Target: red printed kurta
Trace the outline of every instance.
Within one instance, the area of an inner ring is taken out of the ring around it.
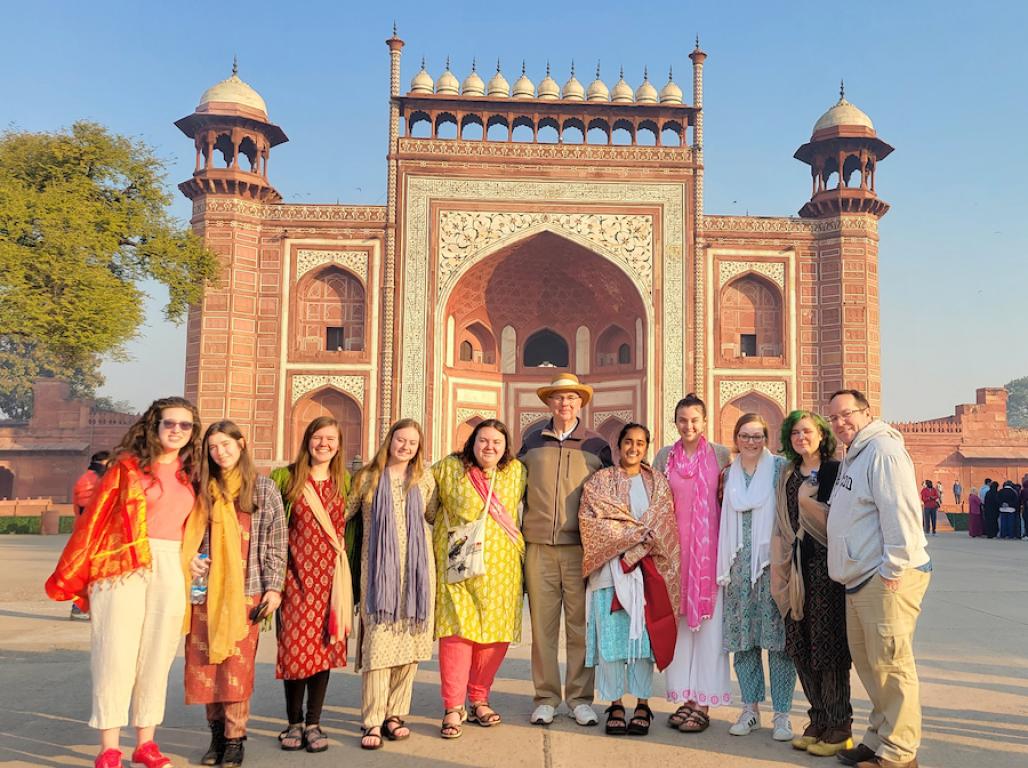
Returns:
[[[209,663],[207,602],[190,606],[192,613],[189,633],[185,642],[185,704],[231,703],[249,700],[253,691],[255,660],[261,623],[251,623],[248,634],[237,643],[234,654],[218,665]],[[237,512],[241,531],[241,567],[245,574],[247,564],[253,515]],[[261,595],[252,595],[245,600],[245,609],[248,615],[260,603]]]
[[[302,679],[331,668],[346,666],[346,641],[330,643],[328,622],[330,590],[334,573],[335,553],[326,535],[317,522],[305,499],[301,496],[292,506],[289,522],[289,551],[286,577],[282,603],[278,616],[277,631],[278,647],[276,677],[280,679]],[[310,481],[321,499],[341,541],[344,533],[345,497],[341,495],[329,502],[333,488],[330,480]]]

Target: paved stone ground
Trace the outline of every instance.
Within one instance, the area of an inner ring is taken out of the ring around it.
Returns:
[[[422,664],[417,677],[412,716],[413,738],[372,753],[359,750],[359,678],[346,670],[333,673],[323,723],[332,739],[330,751],[320,755],[281,753],[273,737],[284,723],[281,686],[274,678],[274,639],[265,634],[260,652],[246,765],[251,768],[289,764],[320,768],[339,765],[439,766],[652,766],[669,763],[699,768],[732,766],[837,765],[834,760],[815,758],[771,741],[769,727],[743,739],[729,736],[726,729],[737,713],[734,707],[715,710],[712,727],[702,735],[682,735],[663,726],[671,706],[654,698],[657,719],[648,739],[608,738],[597,728],[579,728],[565,716],[546,729],[526,721],[532,708],[527,617],[525,643],[511,651],[494,689],[493,703],[506,722],[492,731],[469,725],[460,741],[444,741],[437,736],[439,705],[436,662]],[[920,764],[937,768],[967,766],[1023,768],[1028,762],[1028,542],[990,541],[947,532],[929,540],[936,570],[920,623],[916,647],[921,678],[925,731]],[[0,536],[0,766],[89,766],[96,752],[94,733],[86,725],[89,712],[88,624],[68,622],[68,605],[47,602],[41,588],[66,537]],[[195,765],[206,744],[202,708],[183,706],[181,656],[171,672],[168,713],[158,739],[177,766]],[[869,712],[866,696],[854,674],[854,705],[859,733]],[[794,728],[802,728],[806,703],[799,691],[793,713]]]

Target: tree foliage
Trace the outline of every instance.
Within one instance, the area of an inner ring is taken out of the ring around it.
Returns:
[[[135,336],[144,318],[142,280],[155,280],[169,288],[169,300],[163,312],[170,321],[181,322],[190,304],[200,302],[205,286],[215,282],[220,262],[199,237],[168,214],[170,195],[165,185],[165,165],[145,143],[111,133],[101,125],[80,121],[67,131],[54,133],[8,132],[0,135],[0,410],[15,418],[26,418],[31,412],[31,381],[40,374],[68,378],[77,394],[90,396],[103,381],[99,368],[102,356],[123,356],[125,344]]]
[[[1028,428],[1028,376],[1009,381],[1005,386],[1008,393],[1007,420],[1009,426],[1019,428]]]

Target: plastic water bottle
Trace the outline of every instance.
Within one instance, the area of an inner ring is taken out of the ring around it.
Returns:
[[[207,575],[201,575],[193,578],[190,589],[190,603],[196,605],[204,604],[206,600],[208,588]],[[204,553],[197,556],[203,561],[208,561],[210,557]]]

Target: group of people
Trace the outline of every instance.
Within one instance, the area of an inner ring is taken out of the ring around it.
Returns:
[[[972,488],[969,498],[969,514],[968,529],[970,537],[981,537],[1005,539],[1020,539],[1028,541],[1028,474],[1018,483],[1008,479],[1002,483],[987,477],[980,489]]]
[[[739,680],[743,707],[729,733],[741,737],[762,728],[765,650],[769,665],[773,739],[862,768],[917,765],[921,714],[911,640],[931,570],[912,465],[898,433],[873,417],[859,390],[838,391],[828,403],[829,419],[809,411],[791,412],[782,426],[782,456],[770,453],[768,425],[759,414],[745,413],[734,426],[732,450],[706,440],[707,406],[692,393],[678,402],[673,417],[679,438],[648,463],[651,435],[643,424],[627,423],[618,435],[616,464],[607,441],[578,418],[593,389],[565,372],[537,392],[553,416],[543,428],[526,433],[517,455],[507,426],[493,418],[478,423],[461,449],[429,467],[421,426],[409,418],[393,423],[373,459],[351,478],[345,469],[339,423],[321,416],[307,426],[294,461],[265,477],[258,474],[245,436],[232,421],[216,421],[201,435],[198,410],[182,397],[156,400],[117,446],[46,587],[49,595],[91,611],[93,710],[90,725],[101,732],[97,768],[121,766],[120,729],[131,722],[137,732],[132,761],[153,768],[171,763],[153,739],[163,718],[169,669],[184,633],[186,703],[205,705],[211,740],[202,765],[242,765],[259,632],[274,620],[277,644],[276,676],[284,682],[287,724],[278,737],[282,750],[324,751],[329,742],[319,723],[331,669],[346,666],[351,639],[361,685],[362,748],[371,750],[412,735],[407,723],[417,665],[438,650],[442,711],[440,737],[458,739],[467,723],[496,727],[504,717],[490,705],[491,688],[510,644],[521,639],[523,594],[527,592],[532,626],[533,724],[549,725],[562,703],[581,726],[597,725],[596,698],[605,703],[606,734],[645,736],[652,725],[653,667],[665,671],[666,698],[676,706],[667,724],[685,734],[709,728],[710,709],[731,704],[730,662]],[[870,724],[860,744],[853,747],[849,676],[852,661],[871,700]],[[809,724],[797,736],[789,719],[797,676],[809,703]],[[563,612],[567,663],[563,685],[557,655]],[[837,439],[848,448],[841,464],[835,460]]]

